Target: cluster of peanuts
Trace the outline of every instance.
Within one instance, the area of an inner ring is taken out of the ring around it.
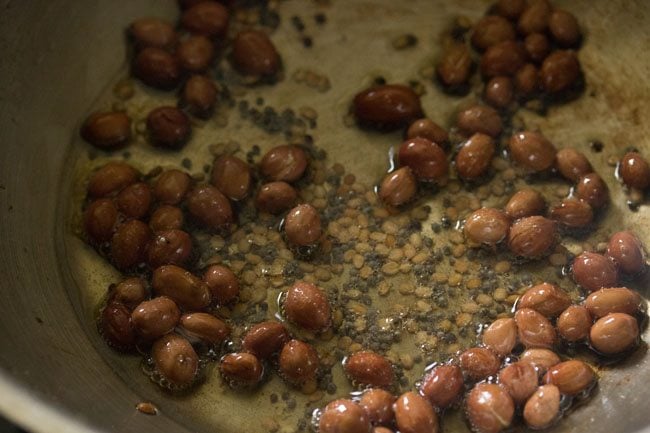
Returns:
[[[535,0],[528,3],[524,0],[501,0],[492,6],[488,14],[477,22],[472,28],[471,45],[480,55],[479,68],[485,84],[483,94],[487,103],[498,109],[508,109],[516,99],[526,101],[535,98],[561,99],[569,96],[572,91],[578,90],[581,83],[581,70],[579,60],[573,50],[579,47],[582,37],[577,20],[570,12],[555,8],[546,0]],[[445,89],[453,93],[466,92],[475,64],[469,47],[465,42],[454,40],[446,47],[436,69],[438,79]]]
[[[593,169],[585,155],[573,148],[557,149],[544,135],[536,131],[521,131],[513,134],[507,141],[506,147],[511,160],[527,175],[546,175],[554,172],[575,183],[572,194],[560,202],[551,206],[546,216],[542,216],[546,208],[546,202],[541,194],[531,189],[521,190],[511,198],[504,211],[491,208],[480,209],[467,218],[464,230],[469,243],[495,246],[506,239],[509,249],[515,256],[534,259],[548,254],[556,243],[560,228],[568,231],[585,230],[592,227],[596,212],[608,205],[609,193],[607,185]],[[449,176],[449,163],[444,148],[449,135],[444,129],[428,118],[422,118],[412,122],[406,131],[407,139],[399,145],[398,160],[401,167],[386,175],[379,185],[379,196],[389,206],[398,207],[416,199],[418,182],[444,184]],[[457,117],[457,128],[466,139],[460,143],[453,160],[456,175],[464,181],[477,183],[487,178],[493,159],[497,153],[497,142],[503,131],[501,118],[497,112],[487,116],[482,114],[487,107],[478,105],[461,111]],[[406,119],[422,115],[418,97],[408,87],[397,85],[385,85],[369,89],[356,96],[354,108],[360,122],[381,126],[398,125]],[[407,95],[412,98],[409,113],[405,109],[404,99],[394,95]],[[381,101],[395,101],[399,112],[390,112],[390,104]],[[377,107],[383,105],[383,113]]]
[[[146,86],[163,91],[174,91],[180,87],[178,107],[167,105],[154,108],[146,117],[146,130],[149,141],[153,146],[165,149],[181,149],[191,137],[192,123],[188,114],[200,119],[207,119],[212,115],[223,89],[210,75],[210,70],[223,58],[228,58],[232,67],[241,81],[249,84],[271,82],[281,74],[282,62],[279,54],[264,29],[240,28],[234,36],[229,35],[229,24],[231,12],[228,1],[178,1],[182,10],[177,29],[169,22],[156,18],[142,18],[133,22],[128,30],[132,51],[132,74]],[[132,119],[122,110],[94,112],[86,120],[81,131],[82,137],[97,148],[108,150],[118,149],[128,144],[132,138]]]
[[[210,184],[195,184],[188,174],[178,169],[164,170],[147,183],[133,167],[123,162],[109,162],[93,173],[88,182],[88,204],[84,212],[84,227],[87,240],[109,259],[122,272],[150,275],[151,294],[142,278],[129,278],[111,288],[99,322],[100,331],[109,345],[121,351],[146,350],[150,347],[153,364],[162,384],[174,389],[190,386],[199,374],[199,357],[190,343],[217,348],[229,335],[229,327],[224,321],[204,311],[210,306],[225,306],[237,301],[239,284],[235,275],[228,267],[216,264],[206,268],[200,277],[187,270],[197,258],[192,237],[186,230],[192,223],[205,230],[227,232],[235,222],[234,205],[249,197],[252,188],[253,168],[233,155],[221,155],[214,160]],[[296,204],[298,193],[290,183],[302,178],[308,165],[307,153],[301,147],[282,145],[269,150],[262,158],[258,168],[260,176],[269,181],[260,187],[255,198],[255,206],[259,212],[285,215],[282,228],[287,244],[292,248],[311,247],[318,244],[323,233],[319,213],[309,204]],[[266,322],[252,327],[243,339],[244,352],[225,355],[221,361],[221,372],[232,385],[251,385],[260,381],[263,373],[261,361],[282,349],[279,356],[279,368],[282,376],[292,383],[301,383],[315,376],[318,366],[318,355],[308,343],[290,339],[285,326],[277,322]],[[317,286],[304,282],[297,282],[284,295],[282,310],[287,320],[311,331],[321,332],[331,325],[331,314],[328,300]]]
[[[251,167],[244,161],[232,155],[221,155],[215,159],[209,184],[196,184],[185,171],[170,169],[154,175],[149,184],[134,167],[123,162],[109,162],[93,173],[88,184],[88,204],[84,212],[84,227],[87,241],[106,256],[122,272],[151,275],[149,284],[139,277],[129,278],[111,287],[98,323],[100,332],[109,345],[119,351],[131,352],[137,349],[150,354],[156,380],[168,389],[184,389],[195,383],[200,373],[200,355],[219,349],[230,333],[229,325],[206,311],[206,307],[229,305],[237,300],[239,284],[234,273],[227,266],[213,265],[204,269],[201,278],[186,270],[196,259],[192,237],[185,229],[191,223],[208,230],[227,230],[235,221],[234,204],[248,198],[254,179]],[[156,18],[142,18],[133,22],[128,31],[134,51],[132,73],[145,85],[160,90],[174,90],[184,81],[178,108],[169,106],[157,107],[148,114],[146,122],[149,140],[153,146],[179,150],[191,137],[191,122],[186,112],[199,118],[210,117],[218,96],[218,86],[205,74],[214,63],[216,50],[231,43],[230,58],[234,68],[251,83],[276,76],[281,66],[279,55],[267,35],[259,30],[240,30],[231,42],[227,40],[229,8],[220,2],[181,1],[180,36],[172,24]],[[298,202],[298,192],[291,184],[302,177],[308,165],[308,155],[301,147],[285,145],[272,149],[262,159],[258,173],[269,182],[262,184],[254,200],[257,210],[273,214],[286,213],[283,228],[287,242],[294,247],[308,247],[317,243],[322,234],[320,218],[313,206],[302,204],[290,209]],[[227,354],[221,360],[221,372],[232,386],[250,386],[263,379],[262,361],[282,349],[278,358],[280,374],[289,382],[300,383],[313,377],[318,367],[318,355],[308,343],[291,339],[284,325],[278,322],[263,322],[252,327],[242,341],[242,352]],[[131,141],[131,119],[122,111],[92,113],[82,125],[81,136],[99,149],[114,150],[123,147]],[[298,322],[306,307],[301,300],[311,285],[299,282],[288,291],[283,307],[288,319]],[[192,221],[185,222],[187,213]]]
[[[508,248],[515,256],[531,259],[539,258],[549,253],[555,245],[560,232],[571,233],[588,230],[593,227],[596,212],[605,208],[609,201],[609,191],[606,183],[593,169],[585,155],[573,148],[568,147],[557,151],[551,143],[539,133],[526,131],[513,135],[509,142],[510,157],[525,169],[527,173],[539,173],[553,168],[567,180],[576,182],[570,196],[550,206],[544,216],[547,205],[542,193],[530,188],[520,190],[511,197],[503,210],[494,208],[481,208],[470,215],[465,221],[464,232],[467,240],[474,245],[486,245],[494,247],[503,241],[507,241]]]
[[[111,287],[98,323],[100,332],[109,345],[119,351],[131,352],[137,349],[150,354],[156,380],[168,389],[184,389],[194,384],[200,372],[200,360],[195,347],[203,354],[220,347],[230,334],[229,326],[224,321],[205,311],[208,306],[232,304],[238,298],[239,286],[236,276],[225,266],[211,265],[199,277],[185,269],[197,259],[191,235],[186,231],[186,212],[193,223],[207,230],[227,230],[236,217],[232,204],[248,198],[253,180],[251,166],[235,156],[222,155],[214,161],[211,184],[195,185],[188,173],[172,168],[156,175],[149,185],[135,168],[123,162],[109,162],[93,173],[88,184],[88,204],[84,212],[84,227],[87,241],[108,257],[115,267],[126,273],[151,274],[150,286],[141,278],[129,278]],[[132,74],[144,84],[157,90],[172,91],[182,85],[178,107],[164,106],[155,108],[147,116],[146,125],[149,142],[156,147],[175,150],[182,148],[191,137],[191,122],[186,112],[198,118],[209,118],[220,95],[218,85],[207,75],[221,51],[227,50],[233,67],[247,83],[268,82],[276,78],[282,66],[279,54],[266,34],[261,30],[242,29],[230,41],[228,37],[230,2],[182,0],[178,31],[171,23],[155,18],[142,18],[133,22],[128,30],[133,52]],[[282,376],[291,383],[303,382],[314,375],[318,366],[318,355],[307,343],[290,339],[286,328],[278,322],[263,322],[251,328],[242,343],[243,352],[225,355],[221,360],[221,373],[234,386],[248,386],[261,381],[263,373],[261,361],[282,349],[278,362]],[[255,199],[257,210],[273,214],[284,213],[298,202],[298,192],[290,183],[302,178],[308,164],[307,152],[296,146],[279,146],[266,153],[260,165],[260,175],[270,181],[261,186]],[[81,128],[81,136],[92,145],[103,150],[119,150],[131,141],[131,120],[123,110],[91,113]],[[322,234],[319,215],[312,206],[304,204],[296,207],[286,214],[283,227],[287,242],[297,248],[316,244]],[[290,321],[304,312],[301,298],[306,282],[289,290],[283,307]]]
[[[478,433],[494,433],[510,428],[518,410],[528,428],[543,429],[557,422],[574,401],[584,399],[596,383],[597,377],[592,367],[584,361],[562,357],[556,352],[563,344],[574,348],[584,344],[603,357],[620,357],[634,349],[639,341],[639,330],[646,318],[645,302],[639,294],[625,287],[611,287],[604,282],[600,285],[584,286],[590,293],[582,303],[574,304],[564,290],[552,283],[541,283],[530,288],[518,299],[514,318],[499,318],[484,329],[478,346],[463,351],[446,363],[431,365],[418,385],[418,393],[409,391],[397,398],[384,389],[392,383],[390,363],[377,354],[358,352],[350,358],[346,372],[356,383],[371,387],[352,399],[338,399],[313,415],[321,433],[344,433],[361,432],[388,433],[394,425],[401,432],[439,432],[439,414],[452,407],[463,406],[471,428]],[[645,269],[642,247],[635,237],[632,245],[627,243],[632,235],[628,232],[618,232],[611,237],[608,247],[608,260],[637,275]],[[634,269],[625,266],[634,263]]]

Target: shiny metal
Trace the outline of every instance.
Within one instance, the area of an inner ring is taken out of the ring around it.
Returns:
[[[125,55],[122,30],[133,18],[149,14],[172,17],[176,7],[171,0],[4,1],[0,3],[0,271],[0,412],[34,432],[72,432],[219,431],[221,424],[187,420],[183,398],[168,398],[143,381],[136,383],[123,380],[130,375],[95,347],[98,339],[87,318],[62,244],[68,230],[61,204],[73,188],[67,160],[79,150],[70,148],[82,115],[122,68]],[[610,170],[606,159],[633,145],[650,156],[650,55],[650,3],[646,1],[607,1],[577,0],[563,3],[578,16],[586,32],[586,44],[580,54],[588,85],[586,94],[576,102],[551,109],[547,118],[524,114],[529,124],[540,127],[560,145],[584,145],[590,137],[605,142],[604,151],[591,158],[598,170]],[[304,63],[318,66],[332,77],[333,90],[324,96],[294,96],[304,103],[313,97],[339,110],[319,119],[319,131],[333,131],[328,149],[335,158],[349,155],[350,167],[361,173],[378,173],[385,168],[385,154],[373,156],[374,146],[396,140],[398,135],[363,134],[343,127],[341,121],[348,99],[358,88],[368,70],[388,75],[388,79],[407,80],[427,60],[408,52],[401,57],[384,57],[389,36],[405,30],[399,21],[419,23],[408,28],[431,50],[431,59],[437,52],[436,36],[453,14],[480,15],[488,3],[480,1],[334,1],[332,14],[346,19],[329,21],[318,55],[311,56]],[[565,432],[624,432],[649,431],[650,359],[642,351],[604,375],[595,397],[564,420],[554,431]],[[641,233],[646,245],[650,245],[650,217],[647,204],[637,213],[628,212],[619,186],[608,178],[614,201],[606,221],[624,225]],[[293,29],[286,23],[277,34],[289,73],[302,63],[296,60],[305,53],[292,38]],[[425,110],[439,119],[446,119],[460,102],[429,89]],[[135,413],[134,403],[154,396],[166,410],[154,418]],[[293,13],[308,5],[302,0],[288,0],[282,5]],[[355,27],[359,16],[375,17]],[[364,159],[349,154],[364,149]],[[217,420],[224,409],[214,408]],[[387,16],[386,27],[376,25]]]

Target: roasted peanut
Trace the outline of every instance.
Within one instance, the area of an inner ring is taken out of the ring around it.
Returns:
[[[538,312],[529,308],[521,308],[515,314],[515,320],[517,325],[519,341],[527,348],[534,348],[538,347],[545,348],[552,348],[557,340],[556,332],[551,322]]]
[[[133,65],[133,74],[146,85],[163,90],[173,90],[179,83],[181,75],[181,70],[177,59],[171,54],[163,49],[152,47],[147,47],[142,50],[136,55]]]
[[[551,6],[547,0],[534,0],[528,4],[520,16],[518,21],[517,28],[519,32],[525,35],[533,33],[541,33],[545,31],[548,25],[548,23],[552,10]]]
[[[118,227],[111,239],[110,252],[111,258],[116,267],[121,270],[125,270],[133,267],[145,261],[147,249],[152,237],[151,229],[144,223],[138,220],[129,220]]]
[[[496,151],[496,147],[492,138],[486,134],[480,133],[475,133],[466,141],[462,144],[456,156],[455,160],[456,170],[459,176],[464,179],[473,180],[485,175],[488,171],[493,158]]]
[[[206,270],[203,276],[203,280],[209,288],[213,299],[220,305],[224,305],[236,299],[239,293],[239,283],[234,273],[228,268],[222,265],[211,265]]]
[[[589,252],[584,252],[576,257],[573,262],[572,267],[573,278],[576,283],[588,291],[592,292],[605,287],[616,287],[618,280],[618,269],[616,263],[611,259],[600,254]]]
[[[250,328],[244,336],[242,340],[242,350],[252,353],[261,359],[267,359],[273,354],[281,350],[285,343],[289,341],[290,337],[288,332],[283,324],[273,321],[266,321],[255,325]]]
[[[192,384],[197,376],[199,363],[198,356],[188,341],[184,338],[176,334],[171,333],[162,337],[155,342],[152,347],[152,357],[156,368],[161,375],[174,386],[182,388],[186,387]]]
[[[227,8],[218,2],[206,1],[197,4],[184,11],[181,17],[181,25],[191,33],[202,35],[212,38],[223,36],[227,30],[229,18],[229,13]]]
[[[497,373],[501,363],[496,354],[489,349],[480,347],[475,347],[466,350],[459,356],[460,365],[465,375],[473,381],[479,381]]]
[[[118,195],[116,201],[118,208],[125,216],[138,219],[144,217],[149,211],[152,200],[152,195],[150,187],[145,183],[140,182],[132,184],[123,189]]]
[[[180,311],[174,301],[163,295],[141,303],[136,307],[131,316],[133,325],[138,335],[146,340],[155,340],[172,331],[176,326],[180,318]]]
[[[153,145],[169,149],[178,149],[184,146],[190,137],[191,131],[191,127],[190,120],[184,112],[175,107],[166,106],[156,108],[149,113],[146,123],[150,141]]]
[[[526,8],[526,0],[498,0],[495,5],[496,9],[496,12],[500,15],[512,20],[516,20]]]
[[[452,88],[465,85],[468,81],[471,75],[473,67],[473,63],[470,52],[466,45],[462,43],[453,43],[446,48],[436,68],[437,77],[441,83],[445,86]]]
[[[104,308],[101,313],[98,323],[99,332],[108,345],[116,350],[126,352],[134,349],[136,341],[136,333],[131,318],[131,312],[129,308],[121,302],[115,301],[110,301]]]
[[[118,211],[112,199],[98,199],[91,203],[86,209],[84,213],[84,225],[85,233],[91,241],[99,244],[111,240],[118,217]]]
[[[417,191],[417,182],[412,170],[408,167],[402,167],[385,176],[379,187],[379,197],[388,205],[397,207],[407,203],[413,199]]]
[[[171,169],[163,172],[156,180],[153,187],[153,193],[156,199],[162,203],[166,204],[175,205],[182,201],[189,189],[191,182],[191,180],[188,174],[176,169]]]
[[[606,288],[595,291],[588,296],[585,301],[585,306],[591,314],[596,318],[600,318],[611,313],[623,313],[634,316],[645,309],[645,303],[642,297],[637,293],[625,287],[614,287],[612,288]]]
[[[592,207],[585,201],[573,198],[567,198],[562,200],[559,204],[550,207],[549,212],[549,217],[561,225],[571,229],[577,229],[584,228],[590,225],[593,221],[594,216]]]
[[[506,76],[498,76],[490,79],[485,86],[484,93],[485,100],[492,106],[498,108],[505,108],[512,103],[514,95],[514,87],[511,78]]]
[[[308,163],[307,155],[303,149],[297,146],[283,145],[272,148],[265,154],[260,163],[260,170],[263,176],[273,181],[277,181],[294,182],[302,177],[307,167]]]
[[[594,171],[590,163],[584,154],[573,148],[563,148],[558,151],[556,155],[556,163],[558,170],[563,177],[572,182],[577,182],[582,177]]]
[[[468,395],[466,401],[466,413],[472,429],[478,433],[497,433],[507,428],[511,425],[514,412],[514,404],[512,399],[507,391],[502,386],[488,383],[480,383],[473,388]]]
[[[531,348],[524,351],[520,357],[520,361],[528,362],[536,369],[539,375],[545,374],[547,370],[561,362],[559,356],[549,349],[539,348]]]
[[[556,150],[552,143],[541,134],[536,132],[528,131],[513,134],[509,141],[509,149],[511,158],[518,164],[527,170],[533,172],[540,172],[551,168],[555,160],[556,154]]]
[[[298,281],[288,290],[283,305],[283,311],[287,319],[299,326],[311,331],[319,332],[327,330],[331,324],[331,308],[328,299],[322,290],[314,284]]]
[[[247,353],[230,353],[225,355],[221,358],[220,371],[222,375],[230,386],[235,387],[249,387],[258,384],[262,379],[264,372],[263,364],[253,354]]]
[[[636,235],[630,231],[622,231],[614,234],[610,237],[607,248],[606,256],[611,258],[619,265],[619,269],[625,274],[632,275],[640,274],[645,268],[645,256],[642,244]]]
[[[315,378],[320,364],[318,354],[312,345],[295,339],[287,342],[283,347],[280,353],[278,362],[281,376],[286,380],[293,384],[299,385],[307,381]]]
[[[532,33],[527,35],[524,41],[524,45],[526,52],[531,60],[537,64],[540,64],[547,56],[551,50],[550,44],[548,38],[544,34],[540,33]]]
[[[558,334],[565,340],[569,342],[575,342],[583,340],[587,338],[592,324],[592,317],[587,308],[580,305],[571,305],[558,316],[556,325]]]
[[[478,245],[484,244],[492,246],[497,244],[502,241],[507,237],[510,226],[510,220],[508,216],[500,210],[492,208],[481,208],[472,213],[465,222],[464,231],[465,237],[472,243]]]
[[[594,209],[599,209],[605,206],[609,200],[609,193],[607,185],[601,177],[596,173],[590,173],[583,176],[579,179],[575,189],[575,196],[589,204]]]
[[[400,433],[438,433],[440,428],[437,414],[426,400],[415,392],[406,392],[399,397],[394,404],[395,420]]]
[[[298,197],[298,193],[292,186],[285,182],[281,181],[270,182],[261,186],[256,198],[255,203],[258,210],[274,214],[279,214],[293,207]]]
[[[136,19],[129,27],[129,33],[133,40],[135,46],[139,49],[150,47],[165,49],[172,49],[175,45],[177,41],[177,36],[174,27],[168,22],[158,18],[148,17]]]
[[[184,216],[182,210],[177,207],[168,205],[163,205],[156,209],[151,215],[149,221],[149,225],[154,232],[169,230],[181,229],[184,223]]]
[[[525,51],[521,45],[514,41],[504,41],[491,46],[482,56],[480,62],[481,73],[488,78],[499,76],[512,76],[524,65],[526,56]]]
[[[371,424],[364,410],[357,404],[351,400],[343,399],[339,399],[331,402],[325,406],[320,417],[318,429],[320,433],[371,433]]]
[[[348,357],[344,364],[344,369],[348,377],[355,383],[363,385],[368,385],[378,387],[386,387],[391,385],[394,380],[394,375],[392,366],[388,360],[379,354],[369,351],[361,351],[353,354]]]
[[[209,305],[211,300],[209,288],[204,282],[189,272],[175,265],[165,265],[154,270],[152,278],[152,285],[154,292],[160,295],[169,297],[177,303],[180,307],[188,309],[201,309]]]
[[[516,345],[517,341],[517,326],[515,320],[512,318],[498,318],[484,330],[482,337],[482,341],[484,345],[498,355],[504,357],[510,354]]]
[[[548,253],[555,243],[557,234],[557,229],[554,222],[541,216],[532,216],[517,220],[511,226],[508,238],[508,247],[515,255],[531,259],[538,258]]]
[[[274,45],[265,32],[253,30],[246,30],[238,33],[235,37],[232,43],[232,59],[234,67],[242,74],[253,76],[271,76],[276,74],[280,68],[281,62],[280,57]]]
[[[423,118],[415,121],[408,128],[406,135],[407,139],[419,137],[427,139],[441,146],[443,146],[448,140],[448,132],[440,126],[438,124],[427,118]]]
[[[619,354],[632,348],[637,344],[639,336],[639,329],[638,324],[635,318],[629,315],[622,313],[610,313],[596,321],[591,328],[589,335],[590,342],[593,348],[602,354],[609,355]]]
[[[250,168],[247,163],[236,157],[228,155],[224,155],[215,159],[212,170],[211,183],[231,200],[242,200],[247,196],[251,186],[251,177]]]
[[[504,209],[505,213],[513,219],[517,219],[537,215],[541,215],[546,207],[546,203],[543,196],[538,191],[531,189],[522,189],[514,194],[507,203]]]
[[[546,92],[553,94],[563,92],[574,87],[580,75],[580,64],[574,52],[558,50],[551,53],[543,62],[541,68],[541,76],[542,84]]]
[[[464,380],[461,368],[455,365],[440,365],[435,367],[426,375],[421,384],[420,391],[425,398],[434,406],[441,409],[445,409],[451,405],[460,398],[464,390]]]
[[[548,27],[549,32],[557,44],[563,47],[574,47],[579,44],[581,37],[580,29],[577,21],[574,15],[564,10],[557,9],[549,16]]]
[[[538,375],[536,369],[529,363],[524,361],[510,364],[502,369],[499,373],[498,378],[501,385],[506,388],[513,400],[517,404],[523,404],[535,391],[538,385]]]
[[[147,262],[150,268],[154,269],[164,265],[172,264],[177,265],[184,265],[190,260],[192,252],[192,241],[189,234],[183,230],[173,229],[155,233],[148,247],[147,256]]]
[[[322,229],[320,216],[315,208],[308,204],[301,204],[290,210],[284,220],[284,232],[289,243],[298,246],[307,246],[314,245],[318,242],[322,235]]]
[[[446,177],[448,170],[448,164],[444,150],[437,144],[425,138],[418,137],[405,140],[400,146],[398,155],[400,164],[409,167],[413,173],[419,180],[430,181],[437,181]]]
[[[120,112],[97,112],[90,115],[84,123],[81,129],[81,135],[84,140],[96,147],[107,150],[113,150],[124,146],[131,140],[131,120],[126,113]]]
[[[215,55],[215,48],[213,43],[206,37],[198,35],[199,36],[191,36],[181,41],[176,50],[176,55],[182,69],[191,73],[200,73],[206,71],[209,67]]]
[[[650,184],[650,166],[643,156],[637,152],[627,152],[619,162],[619,174],[623,181],[628,187],[643,190],[647,188]]]
[[[527,63],[520,68],[515,74],[514,79],[515,88],[518,95],[524,98],[529,98],[536,94],[540,89],[540,76],[539,71],[536,66],[531,63]]]
[[[104,197],[116,194],[126,187],[138,181],[139,173],[133,167],[126,163],[117,161],[112,161],[105,164],[92,174],[88,183],[88,194],[92,197]]]
[[[189,192],[187,199],[187,206],[190,214],[201,224],[207,228],[214,229],[218,229],[228,225],[234,221],[234,214],[230,202],[216,187],[209,185],[199,185]]]
[[[497,15],[489,15],[480,19],[474,26],[471,41],[472,45],[479,50],[486,50],[491,46],[503,41],[514,40],[516,36],[514,26],[506,19]]]
[[[459,112],[456,121],[459,128],[465,135],[470,136],[476,133],[480,133],[485,134],[494,138],[498,137],[502,130],[502,123],[501,118],[496,110],[488,106],[480,105],[475,105]]]
[[[527,426],[533,429],[544,429],[552,425],[560,417],[560,399],[561,397],[559,389],[553,385],[541,385],[534,393],[525,404],[523,412],[523,416]]]
[[[422,116],[422,110],[419,97],[410,87],[402,85],[392,84],[378,86],[372,87],[361,92],[356,95],[353,102],[354,113],[358,121],[362,124],[381,129],[394,129],[409,123],[414,120]]]
[[[219,92],[214,82],[210,79],[202,75],[192,75],[186,82],[183,88],[182,99],[182,103],[192,115],[202,118],[207,118],[211,113],[216,103]]]
[[[146,299],[148,292],[145,282],[142,278],[132,277],[123,280],[112,288],[109,293],[109,301],[115,301],[123,304],[133,310],[135,307]]]
[[[556,385],[561,393],[571,396],[577,395],[589,388],[595,382],[596,377],[591,367],[584,362],[577,360],[569,360],[555,365],[548,370],[543,379],[543,383]]]
[[[183,315],[180,319],[180,328],[185,336],[192,340],[197,340],[210,345],[219,345],[227,338],[230,332],[228,325],[221,320],[211,314],[198,312]]]
[[[373,425],[391,425],[395,416],[393,407],[396,397],[389,392],[379,388],[371,388],[364,392],[360,399],[358,404],[363,408],[370,421]]]

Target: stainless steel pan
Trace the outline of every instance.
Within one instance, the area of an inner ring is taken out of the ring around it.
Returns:
[[[103,350],[91,323],[73,263],[68,246],[75,241],[66,213],[76,183],[70,167],[86,149],[75,139],[79,121],[108,84],[124,73],[125,46],[121,29],[136,17],[147,15],[174,17],[175,2],[156,0],[19,1],[5,0],[0,5],[0,241],[0,412],[34,432],[241,431],[249,426],[233,426],[227,413],[238,408],[233,403],[198,409],[201,400],[165,396],[127,364],[114,362],[115,355]],[[382,74],[392,81],[405,81],[438,54],[437,36],[455,14],[477,17],[487,8],[487,1],[340,1],[333,1],[330,20],[311,51],[304,51],[287,19],[273,37],[283,55],[288,77],[298,67],[313,67],[330,76],[333,90],[323,94],[306,92],[287,77],[283,85],[298,91],[269,95],[283,105],[331,107],[319,118],[319,143],[370,182],[386,167],[384,148],[400,138],[395,134],[380,136],[345,127],[342,120],[350,98],[374,74]],[[650,245],[648,206],[635,213],[628,212],[619,186],[613,180],[607,158],[632,145],[650,155],[650,86],[646,83],[650,72],[650,3],[640,0],[581,1],[559,2],[578,16],[587,36],[580,57],[586,74],[587,90],[580,100],[551,110],[546,119],[525,113],[528,123],[539,126],[560,146],[572,145],[586,150],[590,139],[600,139],[605,145],[603,152],[589,156],[599,171],[607,172],[614,203],[607,221],[620,221],[641,234],[646,245]],[[595,397],[564,420],[555,431],[625,432],[650,431],[650,411],[646,410],[650,391],[650,359],[641,352],[604,376]],[[424,103],[427,114],[445,121],[461,101],[443,95],[430,85]],[[390,38],[406,31],[418,35],[420,50],[391,56]],[[314,12],[317,4],[300,0],[286,0],[281,6],[288,14]],[[145,399],[155,400],[163,412],[151,418],[135,412],[134,404]],[[108,277],[98,270],[97,283]],[[247,138],[245,130],[231,131]],[[250,416],[250,426],[260,425]]]

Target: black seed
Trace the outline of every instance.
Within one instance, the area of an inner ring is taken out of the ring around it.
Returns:
[[[596,153],[600,153],[603,149],[604,148],[604,144],[599,140],[594,140],[589,143],[590,148]]]
[[[297,31],[302,32],[305,28],[304,22],[302,20],[299,16],[292,16],[291,18],[291,22],[294,27]]]

